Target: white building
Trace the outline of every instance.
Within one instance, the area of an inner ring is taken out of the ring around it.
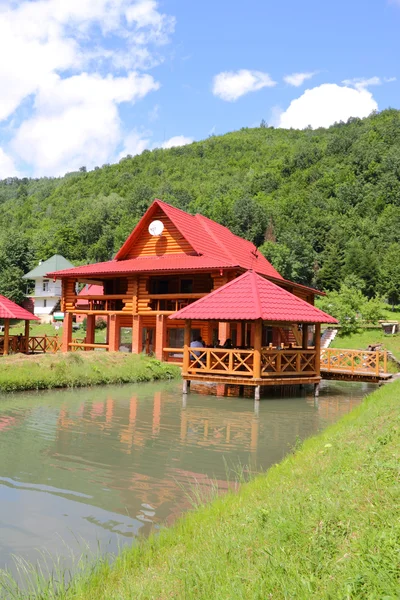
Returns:
[[[54,281],[46,277],[47,273],[65,269],[73,268],[75,266],[61,255],[55,255],[45,261],[40,261],[38,266],[22,277],[25,279],[35,281],[35,287],[33,292],[30,296],[34,302],[34,314],[39,317],[42,323],[52,322],[54,309],[56,309],[61,297],[61,281]]]

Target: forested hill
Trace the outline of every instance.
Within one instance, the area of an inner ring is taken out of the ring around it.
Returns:
[[[245,129],[182,147],[149,151],[88,172],[84,168],[59,179],[8,179],[0,182],[0,292],[18,298],[19,276],[38,262],[58,252],[76,264],[106,260],[112,257],[154,198],[159,198],[192,213],[199,212],[227,226],[236,233],[255,242],[286,278],[334,290],[345,276],[352,273],[364,280],[367,294],[391,293],[388,284],[399,289],[400,253],[400,111],[388,110],[363,120],[357,119],[325,129],[296,131],[265,127]]]

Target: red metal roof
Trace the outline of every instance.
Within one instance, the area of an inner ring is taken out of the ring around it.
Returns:
[[[88,300],[84,298],[79,298],[79,296],[93,295],[95,296],[104,294],[104,289],[102,285],[90,284],[92,285],[85,285],[79,293],[78,295],[78,299],[76,303],[76,306],[85,305],[88,303]]]
[[[25,309],[21,307],[4,296],[0,295],[0,318],[3,319],[31,320],[38,320],[40,319]]]
[[[259,253],[252,243],[235,235],[227,228],[201,215],[191,215],[159,200],[155,200],[140,221],[112,261],[49,273],[48,276],[60,278],[70,276],[79,277],[140,272],[192,270],[231,268],[253,269],[257,272],[276,279],[283,280],[281,276],[263,255]],[[124,259],[132,246],[140,236],[151,218],[160,208],[189,243],[197,255],[179,254],[147,258]]]
[[[248,271],[237,278],[177,312],[168,318],[173,319],[212,320],[226,321],[255,320],[260,319],[267,321],[298,323],[337,323],[336,319],[261,276],[253,271]]]

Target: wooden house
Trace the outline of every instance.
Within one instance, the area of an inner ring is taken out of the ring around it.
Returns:
[[[100,347],[110,351],[117,351],[122,347],[126,350],[128,340],[133,353],[154,353],[158,359],[183,362],[185,323],[181,318],[171,319],[172,315],[203,298],[249,271],[272,283],[293,298],[294,306],[304,305],[313,306],[317,290],[285,280],[252,243],[235,235],[225,227],[199,214],[191,215],[159,200],[155,200],[112,261],[50,272],[47,277],[62,281],[61,309],[65,313],[62,350],[69,351],[78,345],[72,341],[72,322],[74,314],[87,316],[87,332],[85,348],[90,349]],[[207,346],[222,345],[229,338],[233,346],[252,347],[258,330],[254,322],[228,319],[222,315],[219,319],[191,319],[189,336],[201,336]],[[305,335],[299,319],[293,311],[288,321],[263,322],[260,331],[262,346],[302,346],[305,342]],[[96,344],[94,337],[95,317],[102,315],[108,320],[106,344]],[[76,294],[76,283],[102,286],[102,294],[83,293]],[[325,315],[327,322],[336,322],[330,317]],[[312,328],[308,328],[308,332],[312,337]]]

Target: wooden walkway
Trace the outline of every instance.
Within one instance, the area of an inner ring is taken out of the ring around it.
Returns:
[[[365,382],[370,383],[382,383],[387,381],[392,378],[392,374],[387,372],[387,352],[383,351],[368,351],[352,350],[332,348],[327,348],[321,350],[321,356],[320,367],[322,379],[333,380]]]

